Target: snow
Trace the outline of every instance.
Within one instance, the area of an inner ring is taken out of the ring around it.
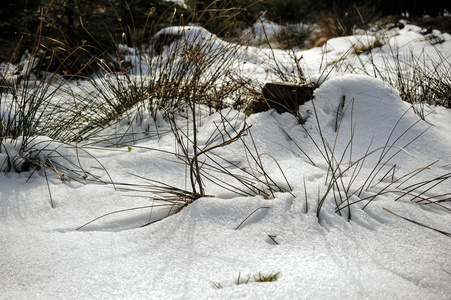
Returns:
[[[412,195],[398,198],[403,187],[451,173],[451,138],[451,111],[442,107],[426,107],[427,122],[420,119],[394,88],[366,74],[344,74],[339,70],[321,73],[319,66],[325,55],[332,61],[347,52],[354,42],[367,40],[360,35],[333,39],[324,47],[299,52],[307,75],[321,85],[315,91],[315,99],[301,106],[300,113],[305,122],[302,126],[294,116],[270,111],[245,117],[243,113],[232,110],[223,113],[205,114],[199,124],[199,144],[209,146],[223,116],[239,130],[246,121],[266,172],[282,189],[271,195],[248,191],[252,196],[225,190],[216,183],[205,180],[206,194],[214,196],[200,198],[169,217],[145,227],[141,226],[166,215],[170,208],[149,208],[155,203],[147,189],[153,179],[184,189],[190,189],[186,168],[175,155],[174,137],[169,134],[143,139],[127,148],[88,147],[77,150],[40,136],[30,148],[63,164],[68,163],[61,158],[79,156],[78,163],[91,173],[87,181],[63,180],[54,174],[9,172],[0,174],[0,299],[259,299],[449,299],[451,266],[449,237],[391,214],[387,210],[435,229],[451,232],[450,202],[442,202],[442,206],[411,201]],[[249,156],[241,140],[213,151],[228,161],[227,169],[239,175],[243,169],[255,174],[255,185],[264,183],[262,171]],[[430,50],[416,27],[406,27],[388,40],[390,46],[419,53]],[[342,178],[351,202],[351,217],[347,208],[336,214],[336,193],[327,189],[332,177],[326,157],[331,157],[332,166],[343,172]],[[263,83],[272,79],[261,64],[266,51],[251,48],[243,52],[243,58],[255,57],[240,69],[241,74]],[[430,197],[450,193],[450,180],[437,185],[422,195]],[[268,275],[281,272],[277,281],[263,283],[245,280],[259,274]],[[169,124],[161,117],[158,122],[145,121],[139,126],[169,130]],[[447,58],[451,38],[445,35],[440,52]],[[217,174],[221,180],[238,185],[229,175]],[[282,64],[291,65],[286,54],[277,52]],[[254,151],[249,134],[242,139]],[[370,185],[366,179],[379,169],[375,179]],[[375,56],[387,54],[383,48],[374,50]],[[123,183],[142,184],[128,190]],[[356,55],[350,54],[347,60],[358,62]],[[103,182],[88,180],[97,175]],[[404,184],[403,180],[415,173],[414,177]],[[318,214],[319,202],[324,195],[322,207]]]
[[[183,8],[187,8],[186,6],[186,2],[185,4],[184,0],[164,0],[167,2],[173,2],[173,3],[178,5]]]
[[[270,39],[277,35],[282,33],[283,27],[276,23],[266,19],[264,17],[260,17],[260,20],[252,25],[252,27],[245,29],[242,34],[244,38],[248,38],[253,44],[260,44],[265,43],[266,39]]]

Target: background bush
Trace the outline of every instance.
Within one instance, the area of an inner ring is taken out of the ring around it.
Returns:
[[[71,54],[81,46],[91,55],[100,56],[107,51],[115,49],[117,42],[133,46],[140,46],[148,42],[153,33],[162,27],[190,23],[199,23],[211,32],[223,37],[232,37],[263,15],[268,19],[282,24],[303,22],[320,24],[323,39],[350,34],[355,27],[363,28],[382,15],[399,15],[407,9],[412,17],[419,12],[430,11],[433,16],[440,6],[436,1],[396,4],[392,1],[378,0],[359,1],[349,0],[235,0],[212,1],[200,0],[185,0],[185,5],[181,6],[166,0],[17,0],[4,2],[0,13],[0,62],[7,61],[17,64],[25,49],[36,49],[38,44],[47,49],[46,55],[58,56],[55,61],[64,61],[75,68],[76,64],[70,58]],[[436,22],[425,26],[449,31],[449,18],[420,19],[425,22]]]
[[[23,45],[30,47],[33,40],[32,36],[38,26],[39,22],[38,13],[39,9],[39,5],[38,1],[17,0],[15,1],[6,1],[6,3],[2,3],[2,7],[0,10],[0,61],[6,61],[11,58],[15,61],[20,60],[20,53],[13,54],[14,50],[23,35],[24,38]]]
[[[267,12],[265,16],[269,19],[279,23],[290,23],[305,22],[311,20],[313,16],[325,8],[324,2],[320,0],[319,1],[305,0],[295,0],[291,1],[279,0],[267,0],[266,3],[265,8]]]
[[[11,55],[15,47],[19,45],[18,54],[27,49],[33,49],[38,42],[35,37],[39,37],[39,43],[50,49],[55,48],[58,40],[70,48],[82,45],[91,47],[91,52],[95,49],[100,53],[106,49],[113,49],[115,42],[125,43],[130,46],[135,42],[142,42],[146,33],[143,29],[158,23],[161,27],[170,25],[171,20],[178,20],[186,10],[179,5],[172,15],[163,13],[175,5],[170,2],[159,0],[97,0],[93,1],[85,0],[57,0],[51,1],[29,0],[19,0],[17,1],[10,1],[1,8],[0,15],[0,57],[3,62],[12,58],[12,62],[16,62],[20,58],[19,54],[12,57]],[[163,14],[166,19],[159,19]]]

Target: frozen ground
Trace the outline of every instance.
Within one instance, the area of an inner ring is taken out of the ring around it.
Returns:
[[[146,227],[140,227],[162,211],[145,208],[105,216],[78,230],[80,226],[96,218],[115,211],[152,205],[151,195],[136,190],[128,191],[112,184],[64,182],[55,176],[49,176],[49,186],[44,173],[0,173],[0,299],[337,299],[449,299],[451,294],[451,237],[392,215],[387,210],[435,229],[451,232],[450,201],[438,205],[411,199],[426,188],[421,187],[397,199],[414,184],[451,173],[451,111],[441,107],[425,107],[428,122],[422,121],[391,87],[367,75],[346,75],[334,71],[325,79],[318,74],[318,68],[325,56],[332,61],[347,51],[352,43],[370,38],[355,36],[331,40],[327,46],[299,52],[307,75],[322,84],[315,92],[315,100],[299,107],[306,122],[302,127],[292,115],[269,112],[254,114],[246,119],[266,170],[276,183],[292,192],[278,192],[272,197],[235,195],[206,180],[206,194],[215,196],[198,199],[176,214]],[[157,138],[144,139],[127,149],[85,148],[92,156],[80,154],[84,168],[108,182],[142,184],[150,183],[131,174],[189,189],[185,167],[172,155],[151,149],[174,151],[174,135],[167,134]],[[327,191],[330,174],[325,154],[331,155],[331,148],[343,171],[357,161],[362,162],[343,174],[343,186],[349,187],[350,213],[344,202],[340,215],[336,213],[337,192]],[[415,26],[407,26],[388,41],[388,45],[399,48],[400,53],[430,51],[427,41]],[[229,170],[247,169],[257,173],[255,162],[246,157],[242,141],[215,150],[218,155],[234,162]],[[206,143],[221,121],[220,114],[204,115],[199,128],[199,144]],[[441,195],[443,199],[449,199],[451,180],[445,180],[423,194],[423,198]],[[242,69],[263,82],[269,80],[255,58]],[[385,165],[368,188],[358,192],[381,159]],[[239,129],[245,117],[242,113],[230,111],[226,118]],[[442,35],[445,41],[436,47],[449,59],[451,44],[450,35]],[[279,273],[276,282],[254,282],[253,276]],[[376,60],[390,53],[388,46],[373,53]],[[349,55],[349,60],[358,66],[366,58]],[[318,203],[325,194],[324,203],[317,218]],[[162,120],[160,131],[170,126]],[[330,146],[326,151],[322,139]],[[54,205],[51,209],[49,189]],[[250,137],[246,136],[244,141],[250,144]],[[345,105],[339,104],[345,95]]]

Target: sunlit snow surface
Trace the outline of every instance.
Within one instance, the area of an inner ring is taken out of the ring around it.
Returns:
[[[408,104],[401,101],[397,91],[382,82],[367,75],[347,75],[334,71],[327,76],[317,73],[326,52],[331,61],[342,56],[356,40],[364,41],[366,37],[354,36],[334,39],[325,46],[297,53],[310,79],[322,84],[315,92],[315,100],[299,107],[305,123],[302,127],[293,115],[268,112],[252,115],[246,120],[267,172],[279,184],[292,189],[292,193],[276,193],[274,199],[238,196],[205,180],[207,194],[216,197],[201,198],[170,217],[146,227],[151,212],[149,208],[108,215],[76,231],[78,227],[96,218],[115,211],[151,205],[150,196],[140,192],[117,189],[111,184],[64,182],[49,173],[49,185],[43,172],[0,174],[0,299],[325,299],[449,299],[451,294],[451,239],[433,230],[414,224],[389,213],[385,209],[433,228],[451,233],[450,203],[442,203],[445,208],[413,201],[407,196],[395,201],[400,196],[390,183],[429,165],[405,186],[451,173],[451,112],[441,107],[426,107],[427,123],[419,119]],[[79,153],[83,167],[107,182],[144,184],[149,183],[135,175],[190,189],[185,168],[174,156],[151,149],[174,151],[175,143],[171,134],[141,140],[130,149],[87,148]],[[342,179],[350,184],[351,222],[347,208],[340,215],[335,212],[335,199],[332,192],[326,197],[318,220],[316,212],[330,176],[324,154],[333,151],[342,169],[360,161],[355,179],[350,171]],[[407,26],[388,41],[391,47],[399,47],[399,53],[433,51],[415,26]],[[214,152],[232,162],[230,169],[249,168],[242,143],[236,142]],[[271,80],[257,55],[242,68],[242,74],[262,82]],[[217,113],[203,116],[199,129],[199,144],[206,143],[221,119]],[[387,162],[377,178],[389,173],[381,182],[374,181],[369,188],[357,193],[380,160],[382,153],[386,153],[382,160]],[[279,272],[277,282],[236,284],[238,279]],[[448,180],[427,192],[424,197],[451,193],[451,181]],[[244,114],[229,110],[227,118],[239,128],[245,118]],[[451,37],[443,34],[445,41],[437,47],[446,58],[450,55]],[[365,207],[368,201],[359,201],[379,192],[388,186],[386,190]],[[364,57],[348,56],[358,67]],[[75,151],[58,144],[59,150],[69,155]],[[170,128],[162,119],[158,126],[162,131]],[[249,49],[246,58],[261,52]],[[384,46],[374,57],[384,56]],[[166,212],[155,211],[153,217]],[[287,55],[276,52],[283,60]],[[50,196],[55,207],[50,208]],[[281,61],[288,66],[291,60]]]

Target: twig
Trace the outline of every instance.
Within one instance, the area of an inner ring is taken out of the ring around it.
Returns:
[[[405,220],[420,226],[430,229],[446,236],[451,238],[451,233],[446,232],[426,225],[413,220],[402,216],[395,213],[385,208],[383,208],[383,210],[394,215],[399,217]]]
[[[235,229],[236,230],[238,230],[243,223],[249,218],[257,211],[261,209],[270,209],[270,207],[260,207],[256,209],[243,220]]]

